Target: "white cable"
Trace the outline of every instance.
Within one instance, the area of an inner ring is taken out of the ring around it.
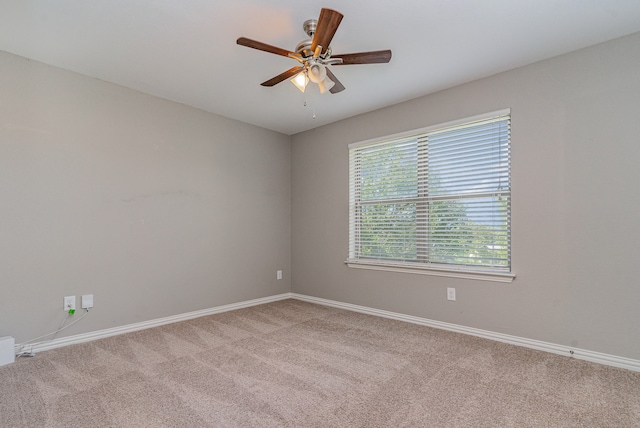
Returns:
[[[53,336],[50,340],[56,339],[55,338],[56,334],[61,330],[67,321],[71,316],[71,313],[67,312],[66,316],[65,317],[58,328],[53,334]]]
[[[55,331],[35,338],[28,340],[16,345],[21,347],[25,346],[31,342],[52,335],[54,335],[68,328],[81,320],[88,315],[89,311],[88,309],[84,309],[87,311],[81,317],[67,325],[63,327],[64,324],[68,318],[69,318],[70,314],[67,314],[60,327]]]

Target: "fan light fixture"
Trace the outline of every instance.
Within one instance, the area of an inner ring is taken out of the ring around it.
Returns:
[[[326,67],[322,64],[313,62],[308,68],[294,76],[291,81],[300,91],[304,93],[309,81],[317,84],[321,94],[323,94],[331,89],[335,84],[327,75]]]

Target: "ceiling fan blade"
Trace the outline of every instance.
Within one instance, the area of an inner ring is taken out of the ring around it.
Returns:
[[[321,54],[324,54],[329,46],[334,35],[343,17],[341,13],[331,9],[323,8],[321,11],[311,45],[311,51],[315,51],[318,45],[322,47]]]
[[[287,57],[291,55],[296,55],[295,53],[290,51],[261,42],[243,37],[237,38],[237,44],[259,50]]]
[[[342,84],[331,71],[327,66],[326,70],[327,76],[330,79],[334,82],[334,86],[328,91],[332,93],[333,94],[338,93],[344,90],[345,88]]]
[[[356,53],[333,55],[332,54],[331,59],[339,58],[343,59],[341,64],[333,64],[336,65],[367,64],[378,63],[388,63],[390,60],[392,55],[391,50],[382,50],[378,51],[373,51]]]
[[[304,70],[304,66],[296,66],[262,83],[260,84],[263,86],[271,87],[291,77]]]

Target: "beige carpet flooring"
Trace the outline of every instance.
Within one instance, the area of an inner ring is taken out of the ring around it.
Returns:
[[[0,427],[456,427],[640,427],[640,373],[604,366],[478,338],[292,300],[285,300],[44,352],[0,368]]]

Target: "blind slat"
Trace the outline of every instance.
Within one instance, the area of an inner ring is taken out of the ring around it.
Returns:
[[[349,258],[377,259],[421,263],[438,263],[492,267],[502,270],[510,267],[510,118],[508,114],[501,117],[393,140],[354,146],[350,148],[349,175],[350,212],[349,227]]]

